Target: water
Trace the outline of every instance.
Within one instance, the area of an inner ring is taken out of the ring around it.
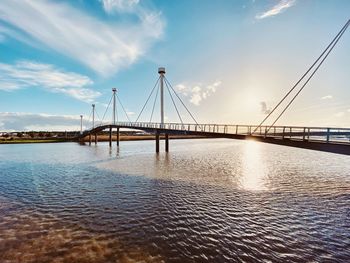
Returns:
[[[82,146],[74,143],[48,144],[0,145],[0,262],[350,262],[350,158],[346,156],[292,148],[249,141],[221,140],[170,140],[170,153],[154,154],[154,141],[122,142],[118,152],[115,146],[111,151],[106,143],[100,143],[97,147]]]

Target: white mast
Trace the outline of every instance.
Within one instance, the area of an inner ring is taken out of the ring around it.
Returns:
[[[116,95],[117,89],[115,88],[112,89],[113,95],[113,125],[117,124],[116,123]]]
[[[160,67],[159,69],[158,67],[158,72],[160,75],[160,96],[161,118],[161,125],[163,128],[164,122],[164,79],[165,69],[164,67]]]
[[[92,112],[93,110],[92,115],[92,128],[96,127],[95,126],[95,104],[92,104]]]

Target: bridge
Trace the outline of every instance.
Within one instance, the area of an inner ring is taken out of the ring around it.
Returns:
[[[129,129],[140,130],[154,134],[155,138],[156,152],[158,153],[160,149],[160,141],[161,135],[164,135],[165,145],[165,151],[169,152],[169,135],[192,135],[210,138],[221,138],[245,140],[248,139],[268,143],[293,147],[343,154],[350,155],[350,128],[320,127],[277,126],[276,123],[286,111],[305,87],[326,59],[337,43],[349,25],[350,21],[349,19],[340,31],[316,60],[263,120],[259,125],[206,124],[202,124],[198,123],[184,102],[165,76],[165,68],[162,67],[158,69],[159,76],[152,90],[135,121],[131,121],[122,103],[117,94],[117,89],[112,89],[112,96],[101,122],[99,125],[95,125],[95,104],[92,104],[92,126],[89,130],[82,131],[82,114],[81,117],[81,130],[80,134],[77,138],[82,141],[87,135],[89,138],[89,145],[91,145],[93,136],[96,145],[98,133],[105,130],[109,130],[109,145],[112,146],[112,137],[113,129],[116,129],[117,137],[117,146],[119,146],[119,139],[120,129]],[[180,121],[177,123],[166,123],[164,116],[164,94],[167,90]],[[156,92],[153,104],[151,116],[148,122],[140,122],[139,119],[155,90]],[[187,112],[193,121],[193,123],[184,123],[177,104],[176,99]],[[158,96],[160,92],[160,122],[152,122],[155,107]],[[121,122],[116,120],[117,114],[117,99],[128,120],[127,122]],[[287,101],[288,102],[275,119],[267,126],[266,121],[279,109],[282,103]],[[106,113],[113,100],[112,122],[103,122]],[[294,96],[290,99],[294,92]]]

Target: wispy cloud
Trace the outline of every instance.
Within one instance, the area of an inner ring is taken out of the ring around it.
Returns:
[[[197,106],[200,105],[201,102],[206,99],[214,93],[215,93],[217,89],[222,83],[221,81],[217,81],[209,85],[206,85],[200,84],[192,86],[183,84],[179,84],[175,87],[179,92],[185,96],[189,96],[190,97],[189,102]]]
[[[139,1],[140,0],[100,0],[100,2],[102,2],[104,10],[108,13],[119,12],[125,12],[125,11],[129,12],[133,11],[136,6],[138,5]]]
[[[279,14],[285,11],[289,8],[296,4],[296,0],[280,0],[277,4],[270,9],[260,14],[256,15],[256,19],[262,19],[274,16]]]
[[[322,97],[321,96],[321,100],[328,100],[333,98],[333,96],[331,95],[327,95]]]
[[[0,90],[9,91],[30,87],[40,87],[50,92],[58,93],[62,93],[82,101],[90,102],[102,94],[101,93],[85,87],[94,83],[86,76],[81,75],[73,72],[66,72],[56,68],[52,65],[39,63],[31,61],[20,61],[13,65],[9,64],[0,63]]]
[[[164,27],[164,23],[160,13],[148,10],[139,6],[138,1],[103,1],[104,8],[111,11],[116,9],[121,10],[126,6],[138,5],[134,12],[127,15],[135,18],[123,20],[119,15],[118,20],[112,18],[108,20],[104,21],[61,1],[57,2],[48,0],[34,1],[10,0],[2,0],[0,4],[0,21],[5,22],[2,28],[7,24],[16,29],[15,31],[7,27],[1,31],[7,35],[20,41],[28,43],[33,42],[35,47],[46,46],[85,65],[101,75],[107,76],[131,64],[144,54],[155,40],[159,39],[163,32]]]
[[[40,131],[38,130],[49,131],[53,131],[76,130],[80,130],[80,116],[70,115],[63,115],[39,114],[30,113],[12,112],[0,112],[0,131],[26,131],[33,130]],[[84,121],[84,127],[88,127],[91,125],[86,121]]]
[[[263,102],[260,102],[261,109],[261,113],[267,115],[265,114],[269,114],[271,111],[270,107],[269,109],[266,102],[265,101],[261,101]]]

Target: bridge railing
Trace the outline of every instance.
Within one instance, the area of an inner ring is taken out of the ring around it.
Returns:
[[[317,141],[329,143],[329,142],[338,143],[345,143],[350,144],[350,129],[344,128],[335,128],[313,127],[304,127],[282,126],[277,126],[270,129],[264,129],[265,133],[262,135],[259,134],[259,136],[272,137],[283,139],[297,140],[310,141]]]
[[[139,128],[144,129],[159,129],[175,131],[179,131],[198,132],[200,135],[200,132],[216,134],[224,134],[241,135],[270,138],[306,141],[313,141],[329,143],[343,143],[350,144],[350,128],[335,128],[315,127],[281,126],[272,126],[240,125],[210,124],[197,124],[175,123],[163,123],[165,124],[149,122],[118,122],[117,125],[125,127],[129,127],[135,129]]]

